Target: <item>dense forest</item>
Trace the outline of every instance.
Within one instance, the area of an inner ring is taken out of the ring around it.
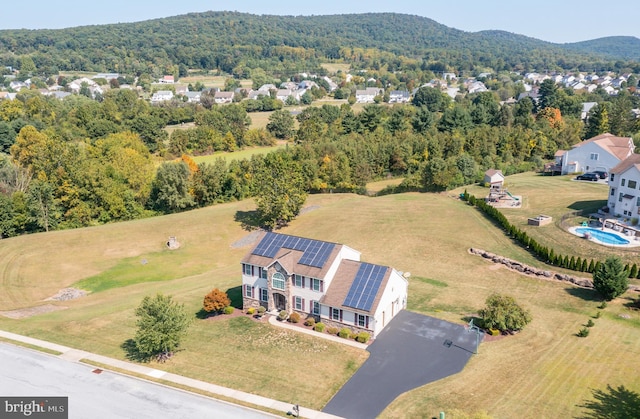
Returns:
[[[289,109],[275,110],[266,129],[251,129],[245,102],[205,106],[176,101],[157,106],[140,99],[134,90],[110,89],[101,102],[76,94],[61,100],[43,96],[36,90],[21,91],[14,100],[0,100],[0,152],[6,153],[0,160],[0,236],[6,237],[29,232],[85,226],[168,213],[254,196],[264,185],[269,159],[287,162],[287,173],[307,192],[364,192],[366,182],[388,176],[405,177],[398,190],[439,191],[478,181],[487,168],[501,168],[506,175],[540,168],[559,149],[565,149],[586,137],[609,131],[622,136],[640,132],[640,127],[630,110],[639,106],[639,98],[625,91],[614,97],[603,96],[585,125],[579,118],[583,99],[547,80],[541,84],[538,104],[526,97],[514,104],[502,104],[495,92],[482,92],[453,100],[437,88],[421,87],[410,105],[368,104],[357,114],[348,103],[307,107],[297,117],[297,129]],[[214,164],[197,164],[188,156],[222,150],[230,151],[247,146],[273,144],[276,138],[290,141],[290,147],[274,153],[282,157],[260,156],[228,163],[219,158]],[[169,136],[165,125],[192,121],[195,127],[175,130]]]
[[[287,77],[302,71],[320,71],[319,63],[334,60],[349,63],[354,68],[371,68],[385,66],[391,71],[408,70],[418,67],[436,72],[453,71],[459,74],[481,72],[488,68],[498,71],[540,71],[571,70],[590,71],[617,70],[628,67],[638,74],[640,56],[637,39],[624,37],[573,44],[554,44],[523,36],[500,31],[466,32],[447,27],[427,18],[410,15],[386,13],[324,16],[260,16],[235,12],[205,12],[140,22],[78,27],[59,30],[0,30],[0,63],[18,68],[20,57],[29,55],[40,72],[49,75],[64,71],[118,72],[139,75],[143,73],[184,75],[188,69],[216,70],[246,78],[251,69],[261,68],[271,74]]]

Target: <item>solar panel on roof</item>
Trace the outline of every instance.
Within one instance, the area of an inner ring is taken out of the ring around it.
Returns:
[[[272,258],[279,252],[281,248],[291,249],[304,252],[298,263],[314,267],[322,268],[334,248],[335,244],[321,241],[269,232],[267,232],[263,238],[253,251],[252,254]]]
[[[388,268],[383,266],[375,265],[362,262],[343,303],[344,306],[350,307],[366,311],[370,311],[380,286]]]

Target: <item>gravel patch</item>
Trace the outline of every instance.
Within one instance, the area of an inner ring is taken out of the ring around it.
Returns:
[[[299,215],[305,214],[306,213],[317,209],[321,207],[319,206],[315,205],[313,206],[309,206],[304,208],[300,210]]]
[[[1,311],[0,315],[13,319],[21,319],[31,317],[40,314],[66,309],[67,307],[62,306],[58,306],[50,304],[45,305],[26,308],[8,311]]]
[[[64,288],[59,291],[53,296],[44,300],[47,301],[52,301],[50,300],[59,301],[66,301],[76,299],[87,295],[87,292],[83,290],[72,288]]]
[[[233,248],[241,248],[255,243],[263,232],[262,230],[255,230],[257,231],[253,231],[239,240],[231,244],[232,249]]]

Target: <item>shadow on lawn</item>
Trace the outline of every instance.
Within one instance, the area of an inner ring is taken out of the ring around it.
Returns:
[[[150,361],[150,357],[146,355],[141,354],[137,348],[134,339],[127,339],[120,347],[125,351],[127,360],[138,362],[143,362],[145,363]]]
[[[596,291],[592,289],[580,288],[574,287],[576,288],[565,288],[565,291],[572,296],[580,298],[586,301],[602,302],[603,300],[602,296]]]
[[[590,411],[583,416],[579,416],[578,419],[610,419],[631,418],[638,417],[638,411],[640,411],[640,395],[633,391],[626,389],[623,385],[616,388],[611,387],[611,385],[607,385],[607,390],[592,390],[594,400],[589,400],[577,406]]]
[[[254,210],[255,211],[237,211],[234,217],[235,221],[240,223],[242,228],[247,231],[252,231],[262,227],[262,221],[258,211]]]
[[[577,201],[568,206],[569,209],[576,210],[585,210],[586,213],[593,212],[597,212],[598,209],[601,208],[607,204],[607,200],[590,200],[588,201]]]

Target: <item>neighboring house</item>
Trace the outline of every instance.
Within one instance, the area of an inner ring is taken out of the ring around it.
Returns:
[[[234,95],[234,92],[228,92],[218,91],[220,92],[215,92],[214,97],[214,99],[215,103],[220,104],[225,104],[232,103]]]
[[[59,91],[55,91],[50,93],[50,96],[61,100],[68,96],[72,95],[71,94],[70,92]]]
[[[503,186],[505,178],[501,170],[494,169],[490,169],[485,172],[483,183],[486,185],[498,185]]]
[[[174,76],[172,75],[166,75],[164,76],[158,80],[159,83],[164,84],[174,84],[175,82]]]
[[[157,103],[171,100],[174,96],[173,92],[168,90],[160,90],[153,94],[151,98],[151,103]]]
[[[201,99],[201,92],[187,92],[182,95],[187,98],[187,102],[190,103],[200,103]]]
[[[277,99],[283,102],[287,102],[285,101],[292,95],[292,91],[288,89],[278,89],[276,93],[276,99]]]
[[[382,89],[371,87],[361,90],[356,90],[356,103],[373,103],[375,97],[382,94]]]
[[[635,148],[632,138],[628,137],[617,137],[609,133],[605,133],[579,143],[573,146],[571,150],[565,151],[560,149],[556,154],[556,164],[560,166],[562,174],[566,174],[599,170],[609,171],[623,160],[632,155]]]
[[[119,73],[99,73],[92,77],[93,79],[97,79],[102,78],[108,81],[112,80],[113,79],[117,79],[120,77]]]
[[[390,92],[389,97],[389,103],[405,103],[409,102],[410,97],[410,93],[407,91],[394,90]]]
[[[366,331],[374,337],[406,306],[408,282],[398,271],[389,267],[360,262],[360,252],[344,245],[269,232],[263,234],[258,243],[242,260],[242,279],[243,309],[262,306],[269,311],[299,312],[303,318],[312,317],[332,327],[347,327],[355,332]]]
[[[83,78],[76,79],[67,84],[67,89],[74,93],[79,93],[84,83],[89,88],[93,87],[97,87],[99,85],[93,80],[85,77],[81,77]]]
[[[617,216],[626,216],[636,218],[640,217],[640,154],[633,154],[613,168],[609,173],[609,196],[608,200],[609,214]]]
[[[581,118],[583,121],[586,120],[589,112],[592,108],[598,105],[598,103],[596,102],[583,102],[582,105]]]

